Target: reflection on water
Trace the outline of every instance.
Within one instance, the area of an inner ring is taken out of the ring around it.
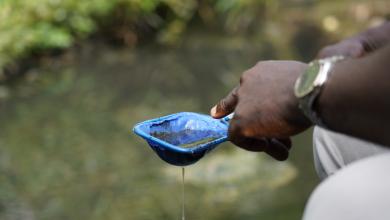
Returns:
[[[153,47],[134,50],[99,47],[87,47],[75,56],[69,55],[29,72],[27,79],[8,89],[8,98],[0,101],[0,219],[128,219],[133,220],[177,219],[180,215],[180,174],[176,167],[172,167],[160,160],[141,139],[130,133],[129,129],[137,122],[179,111],[205,112],[236,83],[241,72],[259,60],[268,58],[261,47],[257,47],[243,39],[240,47],[224,47],[225,43],[219,43],[206,39],[200,42],[198,36],[196,45],[186,40],[181,47],[174,49]],[[265,155],[245,152],[226,143],[194,165],[189,167],[186,177],[186,219],[299,219],[306,199],[315,181],[312,175],[309,142],[299,138],[290,163],[274,162]],[[228,41],[228,38],[219,37],[218,42]]]
[[[226,138],[227,134],[228,124],[223,120],[214,119],[210,116],[193,113],[185,113],[181,112],[172,116],[166,116],[170,118],[156,119],[140,123],[141,124],[136,125],[137,129],[142,130],[152,136],[163,141],[182,148],[190,148],[206,144],[221,138]]]
[[[190,148],[211,142],[222,137],[219,133],[213,131],[197,130],[182,130],[184,131],[174,132],[155,132],[151,133],[151,135],[170,144],[178,146],[182,148]],[[192,140],[192,136],[198,137],[202,137],[204,138]]]

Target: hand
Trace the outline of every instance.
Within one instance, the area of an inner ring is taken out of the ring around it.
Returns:
[[[340,55],[347,57],[354,58],[356,58],[364,56],[367,52],[364,46],[363,41],[358,38],[349,38],[338,43],[331,45],[325,47],[325,48],[321,49],[317,55],[317,59],[318,57],[319,59],[333,56]]]
[[[286,160],[291,146],[291,141],[289,137],[299,133],[311,126],[311,122],[306,118],[298,107],[298,101],[294,94],[293,90],[294,84],[299,75],[307,68],[307,64],[293,61],[265,61],[258,64],[244,73],[240,80],[240,85],[235,88],[230,94],[219,102],[211,111],[211,115],[216,118],[221,118],[233,112],[236,112],[230,123],[229,130],[229,140],[238,146],[251,151],[263,151],[278,160]]]
[[[352,58],[356,58],[364,56],[376,50],[381,48],[386,45],[390,42],[390,22],[386,21],[382,25],[375,27],[371,28],[353,37],[348,38],[336,44],[331,45],[324,48],[318,53],[317,58],[323,58],[337,55],[341,55]]]

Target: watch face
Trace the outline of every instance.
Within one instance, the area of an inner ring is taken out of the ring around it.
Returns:
[[[295,86],[295,94],[298,98],[302,98],[308,94],[312,91],[314,87],[313,85],[316,78],[319,72],[320,66],[318,62],[314,60],[308,67],[304,73],[299,77]]]

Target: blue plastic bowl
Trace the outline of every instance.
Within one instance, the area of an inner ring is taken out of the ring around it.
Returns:
[[[178,166],[184,166],[192,164],[196,162],[213,149],[220,143],[227,141],[227,132],[229,124],[229,120],[232,118],[232,114],[222,119],[215,119],[207,115],[188,112],[183,112],[149,120],[136,124],[133,129],[134,133],[145,139],[153,150],[157,153],[160,158],[170,164]]]

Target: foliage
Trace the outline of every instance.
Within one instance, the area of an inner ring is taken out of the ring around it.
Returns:
[[[0,86],[0,219],[176,219],[180,211],[179,169],[169,167],[156,157],[143,141],[128,133],[128,128],[136,122],[178,111],[205,111],[235,84],[241,71],[261,59],[301,59],[293,52],[300,43],[305,50],[320,46],[308,43],[322,37],[322,32],[347,36],[357,32],[389,11],[387,0],[379,1],[329,1],[325,4],[292,6],[288,5],[273,12],[281,0],[205,0],[199,1],[167,0],[0,0],[0,67],[17,59],[55,48],[66,48],[119,21],[118,33],[132,37],[131,33],[140,24],[152,27],[159,41],[172,42],[191,24],[199,19],[213,27],[222,27],[230,33],[241,33],[245,30],[261,30],[253,36],[216,35],[203,29],[182,39],[182,46],[176,50],[156,47],[137,50],[99,50],[95,44],[91,50],[89,42],[80,50],[71,50],[66,59],[51,59],[50,64],[28,70],[25,80],[13,87]],[[186,169],[186,200],[189,219],[300,219],[304,204],[316,180],[309,165],[311,148],[307,138],[301,138],[291,158],[300,175],[287,185],[296,174],[290,164],[273,162],[264,157],[222,146],[203,159],[201,164]]]
[[[91,0],[87,1],[69,0],[1,0],[0,5],[0,69],[5,65],[28,54],[39,51],[55,48],[66,48],[72,45],[76,40],[85,38],[96,31],[99,27],[99,20],[108,20],[113,18],[117,8],[119,8],[131,16],[126,16],[127,23],[135,22],[139,18],[152,15],[156,9],[158,5],[163,4],[172,11],[173,17],[177,19],[185,19],[193,11],[194,3],[193,1],[167,0]]]
[[[214,29],[221,29],[229,33],[252,33],[260,30],[269,34],[269,40],[274,42],[276,38],[285,38],[280,47],[284,47],[290,43],[288,38],[297,31],[298,24],[303,20],[315,23],[319,26],[324,23],[324,28],[330,28],[344,35],[348,34],[358,26],[367,26],[378,21],[378,17],[373,16],[377,13],[382,16],[387,13],[389,7],[385,0],[376,0],[368,4],[363,1],[357,5],[351,0],[343,2],[337,1],[303,0],[298,1],[294,0],[90,0],[86,1],[72,0],[0,0],[0,82],[4,76],[4,68],[13,64],[21,59],[56,49],[67,48],[95,33],[104,33],[120,39],[124,44],[133,45],[139,40],[141,32],[147,30],[153,30],[152,34],[148,31],[148,40],[152,35],[157,41],[170,44],[177,42],[180,36],[188,26],[199,20]],[[342,27],[338,24],[342,22],[346,24]],[[304,13],[308,10],[313,13]]]
[[[68,48],[78,40],[86,38],[100,29],[110,27],[110,34],[125,38],[124,42],[130,44],[136,41],[125,39],[131,36],[137,35],[136,24],[141,22],[157,31],[157,40],[167,43],[175,42],[185,28],[187,23],[198,14],[203,15],[211,13],[213,18],[220,17],[226,18],[225,26],[229,30],[237,30],[241,28],[246,28],[251,21],[255,20],[257,7],[261,9],[266,0],[205,0],[201,1],[191,0],[93,0],[87,1],[69,0],[0,0],[0,80],[4,66],[29,55],[52,49]],[[120,25],[124,25],[126,30],[122,31]],[[102,28],[102,24],[107,25]]]

